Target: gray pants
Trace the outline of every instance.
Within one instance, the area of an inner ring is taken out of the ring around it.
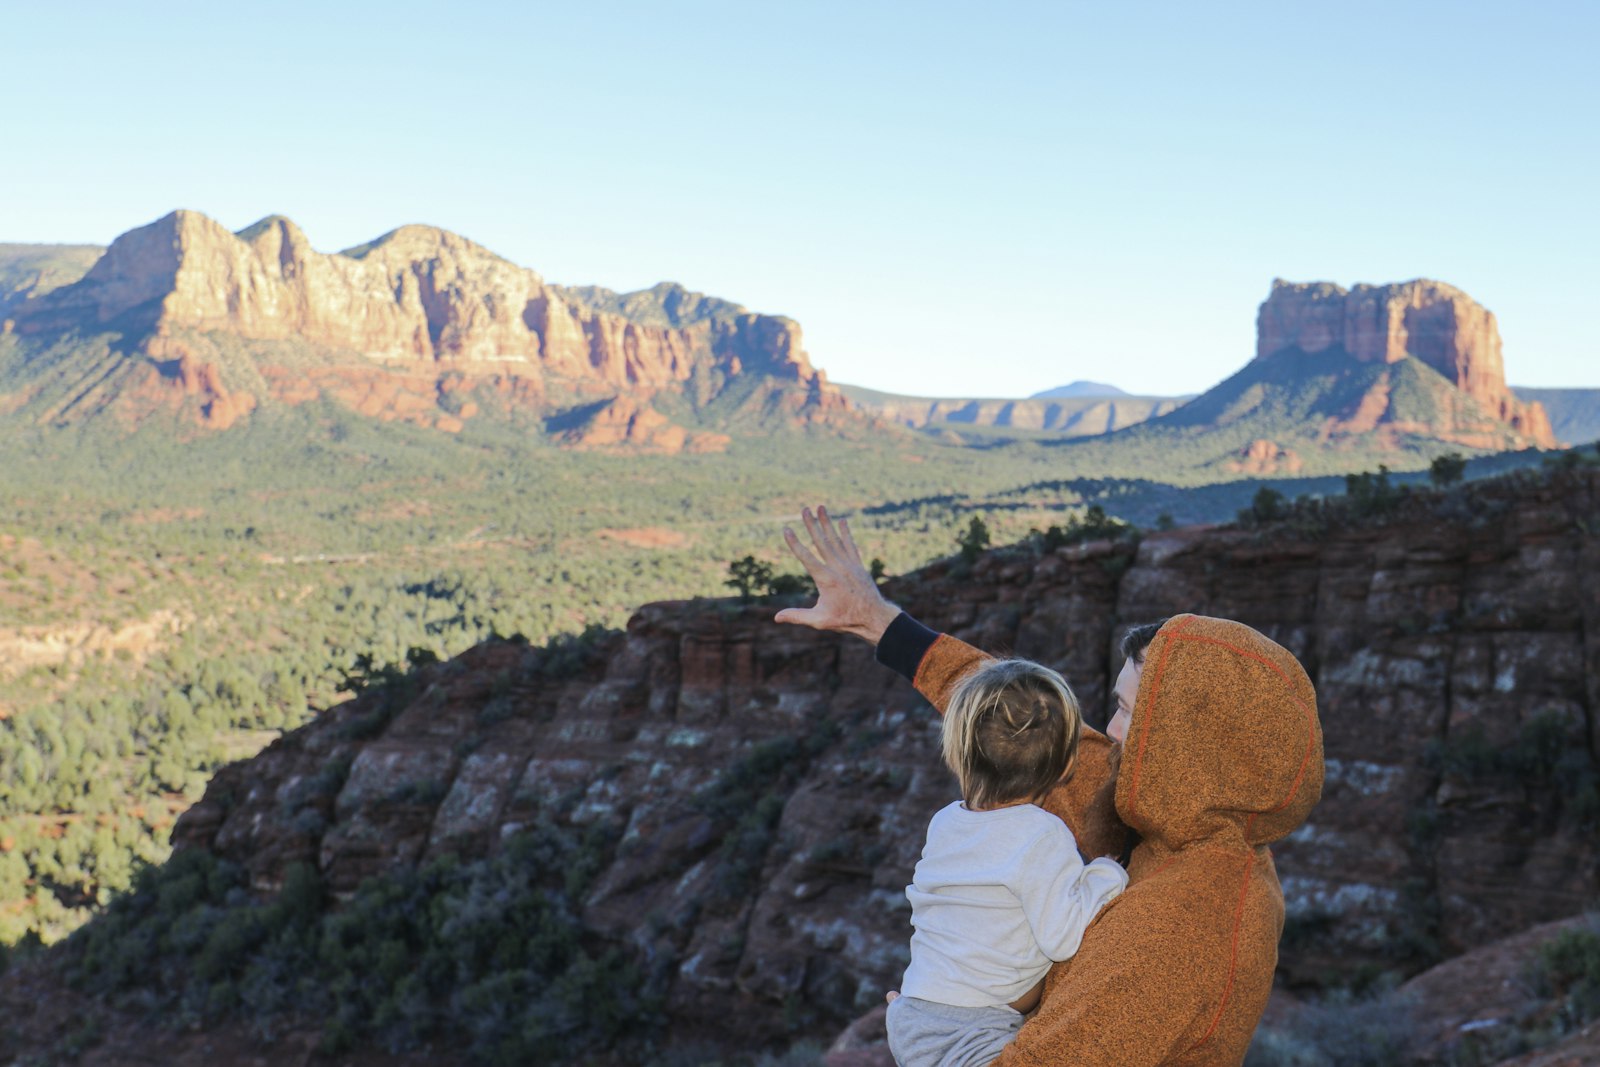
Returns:
[[[889,1004],[886,1019],[890,1051],[899,1067],[986,1067],[1016,1035],[1023,1022],[1022,1014],[1006,1006],[981,1008],[953,1006],[901,995]]]

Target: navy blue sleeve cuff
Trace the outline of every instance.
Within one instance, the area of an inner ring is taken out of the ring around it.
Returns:
[[[918,622],[906,613],[902,611],[886,629],[877,645],[875,656],[877,662],[894,670],[908,680],[914,682],[921,661],[941,634]]]

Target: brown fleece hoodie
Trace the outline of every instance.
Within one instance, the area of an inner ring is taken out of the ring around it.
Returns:
[[[1119,773],[1107,738],[1086,729],[1076,774],[1044,804],[1069,823],[1086,855],[1115,854],[1127,825],[1143,836],[1129,860],[1130,887],[1091,924],[1075,957],[1051,968],[1040,1008],[996,1062],[1001,1067],[1064,1065],[1079,1067],[1135,1067],[1142,1064],[1199,1067],[1241,1064],[1270,991],[1284,915],[1282,893],[1267,845],[1298,828],[1319,798],[1323,779],[1321,732],[1311,683],[1292,654],[1247,626],[1226,620],[1181,614],[1165,624],[1148,648]],[[942,712],[952,684],[986,656],[942,634],[919,663],[914,684]]]

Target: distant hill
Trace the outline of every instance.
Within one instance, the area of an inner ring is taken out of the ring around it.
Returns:
[[[1179,408],[1188,397],[1152,397],[1089,395],[1051,399],[1039,397],[1023,399],[989,398],[936,398],[903,396],[840,383],[839,388],[855,407],[908,428],[997,428],[1031,431],[1066,437],[1093,436],[1121,429]]]
[[[1518,399],[1541,404],[1548,414],[1555,438],[1569,444],[1582,444],[1600,439],[1600,389],[1579,389],[1512,387]]]
[[[37,297],[79,280],[103,254],[104,248],[92,245],[55,245],[0,243],[0,318],[5,318],[10,309],[33,297]]]
[[[1123,397],[1131,395],[1113,385],[1084,380],[1077,380],[1072,383],[1032,394],[1031,399],[1051,399],[1093,397]]]
[[[327,400],[373,418],[454,433],[476,417],[528,421],[567,444],[673,453],[721,449],[733,427],[803,426],[848,419],[847,402],[806,359],[797,323],[666,283],[638,294],[558,287],[461,236],[428,226],[406,226],[337,254],[320,254],[292,221],[273,215],[233,234],[205,215],[180,210],[119,237],[108,249],[0,245],[0,283],[6,323],[0,335],[0,409],[30,422],[63,425],[109,418],[127,428],[173,417],[199,431],[223,431],[263,411]]]

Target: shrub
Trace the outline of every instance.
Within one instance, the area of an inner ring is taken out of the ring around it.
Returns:
[[[822,1067],[826,1062],[824,1049],[815,1043],[801,1042],[781,1054],[763,1053],[754,1063],[754,1067]]]
[[[549,679],[564,679],[576,676],[602,659],[610,638],[618,632],[598,623],[590,624],[578,635],[564,634],[551,639],[535,660],[537,674]]]
[[[774,569],[772,565],[758,560],[750,554],[741,559],[731,562],[728,566],[729,578],[724,582],[725,586],[736,589],[742,601],[747,603],[751,601],[758,590],[765,590],[774,578]]]
[[[757,596],[785,596],[807,594],[814,594],[816,589],[814,582],[805,574],[777,574],[773,565],[758,560],[748,555],[729,564],[728,569],[730,578],[723,584],[737,590],[742,602],[749,603]]]
[[[1464,475],[1467,460],[1459,453],[1453,452],[1433,458],[1429,471],[1430,480],[1434,486],[1443,489],[1460,482]]]
[[[1245,1058],[1243,1067],[1386,1067],[1406,1061],[1411,1030],[1409,1005],[1393,993],[1363,1000],[1344,994],[1333,995],[1318,1003],[1306,1005],[1296,1013],[1292,1027],[1285,1029],[1265,1027],[1258,1031]]]
[[[1600,821],[1600,771],[1584,746],[1573,743],[1573,727],[1560,712],[1545,711],[1525,722],[1512,745],[1494,745],[1476,725],[1429,748],[1424,759],[1434,768],[1469,781],[1500,781],[1520,785],[1531,798],[1541,800],[1544,813],[1553,819],[1565,815],[1587,829]]]
[[[728,767],[690,801],[694,807],[722,825],[718,867],[713,888],[718,900],[735,900],[744,895],[758,875],[776,835],[776,831],[789,795],[812,760],[839,737],[839,729],[826,721],[805,738],[780,737],[755,745],[746,756]]]
[[[1288,513],[1287,500],[1282,493],[1268,486],[1262,486],[1257,491],[1249,508],[1240,512],[1239,520],[1242,524],[1258,526],[1277,521],[1285,517]]]
[[[1107,514],[1101,505],[1090,505],[1082,517],[1071,516],[1065,524],[1051,526],[1041,533],[1036,532],[1044,550],[1050,551],[1063,546],[1098,540],[1115,540],[1136,534],[1135,528],[1130,524]]]
[[[287,1022],[321,1022],[324,1048],[336,1052],[369,1041],[394,1054],[440,1038],[461,1041],[475,1061],[487,1063],[568,1062],[653,1030],[659,1021],[655,995],[629,956],[582,925],[578,903],[610,847],[609,834],[599,827],[584,833],[542,822],[510,841],[498,856],[464,863],[449,859],[367,881],[339,911],[332,910],[315,869],[304,865],[291,869],[279,894],[264,901],[251,896],[245,871],[199,850],[180,852],[164,867],[143,871],[135,888],[67,942],[67,964],[73,984],[141,1008],[181,1026],[233,1017],[246,1019],[265,1036]]]
[[[957,542],[961,558],[969,564],[974,563],[978,557],[991,543],[991,536],[986,523],[981,516],[972,515],[965,531],[957,536]]]
[[[1388,467],[1380,464],[1377,473],[1368,472],[1346,475],[1346,496],[1350,510],[1358,517],[1374,517],[1384,515],[1393,510],[1404,496],[1404,492],[1392,484]]]
[[[766,584],[766,593],[770,596],[814,595],[816,591],[815,583],[805,574],[777,574]]]
[[[1542,946],[1533,968],[1534,985],[1543,993],[1560,997],[1559,1026],[1564,1031],[1573,1030],[1600,1016],[1600,915],[1595,915],[1586,927],[1569,930]]]

